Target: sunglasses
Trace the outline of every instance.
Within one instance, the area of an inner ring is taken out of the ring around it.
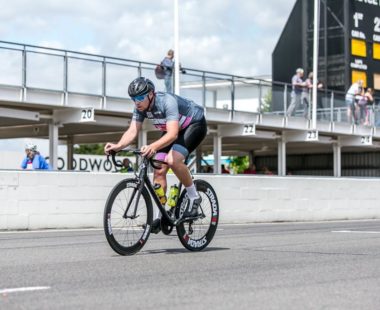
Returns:
[[[144,94],[146,95],[142,95],[130,98],[135,102],[139,102],[144,101],[148,94]]]

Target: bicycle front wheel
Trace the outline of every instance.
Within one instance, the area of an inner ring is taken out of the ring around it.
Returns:
[[[199,210],[200,217],[196,220],[187,222],[183,222],[176,227],[178,237],[184,247],[192,251],[199,251],[204,249],[212,240],[217,228],[219,217],[219,206],[216,194],[211,185],[205,181],[201,180],[195,180],[194,183],[198,192],[202,199],[202,201]],[[185,210],[188,203],[188,198],[186,190],[183,190],[176,208],[176,217],[179,218]]]
[[[114,187],[109,196],[106,203],[104,213],[104,230],[108,243],[114,251],[121,255],[132,255],[139,251],[145,244],[149,236],[152,223],[152,204],[150,196],[146,188],[144,186],[138,201],[138,185],[136,179],[128,179],[122,181]]]

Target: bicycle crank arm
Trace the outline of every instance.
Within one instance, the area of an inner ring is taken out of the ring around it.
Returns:
[[[205,215],[202,214],[194,217],[181,218],[173,222],[175,223],[172,223],[176,226],[177,226],[184,222],[190,221],[194,221],[196,220],[205,218]]]

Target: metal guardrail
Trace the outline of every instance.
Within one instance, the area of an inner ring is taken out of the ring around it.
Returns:
[[[154,74],[156,63],[139,61],[128,59],[53,48],[16,43],[4,41],[0,41],[0,64],[2,68],[0,75],[0,85],[22,88],[24,99],[27,89],[61,92],[64,97],[63,104],[67,104],[68,94],[80,94],[101,97],[105,103],[107,97],[124,99],[128,98],[126,89],[129,82],[137,76],[145,76],[155,81],[158,90],[164,90],[163,80],[157,80]],[[181,94],[188,97],[205,106],[229,110],[233,112],[240,111],[286,115],[291,98],[291,84],[284,83],[262,79],[188,68],[183,68],[187,73],[181,75]],[[318,92],[317,112],[319,121],[331,121],[343,122],[347,121],[345,102],[345,93],[326,89]],[[379,110],[377,106],[369,107],[370,125],[375,126],[380,122]],[[296,117],[305,117],[302,105],[300,110],[294,112]],[[310,117],[310,111],[308,111],[306,117]]]

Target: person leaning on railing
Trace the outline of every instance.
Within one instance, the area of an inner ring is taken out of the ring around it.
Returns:
[[[353,83],[349,89],[346,94],[345,99],[347,110],[347,121],[353,123],[353,124],[357,123],[357,117],[355,111],[356,110],[355,105],[355,101],[357,98],[357,96],[361,96],[362,92],[363,85],[363,81],[361,80],[356,81],[358,82]]]
[[[302,102],[302,98],[301,100],[303,88],[305,87],[304,81],[302,79],[304,74],[304,70],[301,68],[296,69],[296,73],[292,78],[292,84],[291,101],[290,105],[288,108],[286,113],[288,117],[293,115],[293,113],[298,107]]]
[[[368,126],[369,124],[370,126],[370,110],[369,112],[368,106],[373,105],[374,100],[373,95],[373,91],[371,88],[367,88],[367,89],[364,93],[364,89],[358,101],[357,110],[358,118],[360,122],[360,124]]]

